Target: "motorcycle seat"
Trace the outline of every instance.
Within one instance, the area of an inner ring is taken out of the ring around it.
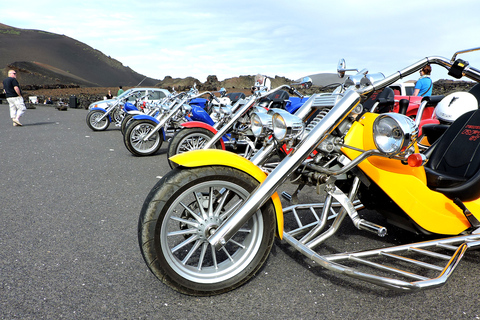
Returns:
[[[450,199],[458,198],[463,201],[469,201],[480,197],[480,109],[465,113],[455,121],[425,154],[429,160],[425,166],[427,182],[428,187],[434,190],[442,193]]]
[[[232,104],[236,103],[238,100],[243,99],[246,97],[244,93],[238,92],[233,92],[225,95],[226,98],[227,96],[230,100]]]
[[[375,112],[378,113],[384,113],[392,111],[395,104],[395,95],[394,90],[389,87],[385,87],[382,91],[376,91],[362,104],[365,110],[370,110],[377,101],[378,103]]]
[[[429,143],[431,145],[436,141],[437,141],[442,134],[448,129],[450,125],[446,124],[438,124],[430,123],[422,126],[422,132],[424,136],[426,136]]]
[[[283,102],[289,99],[289,95],[287,91],[281,90],[278,91],[273,93],[267,96],[267,98],[274,102]]]
[[[290,97],[287,91],[281,90],[279,90],[279,91],[272,93],[265,97],[260,100],[259,103],[266,103],[268,108],[280,108],[284,109],[289,98]]]
[[[480,83],[478,83],[472,87],[468,92],[475,96],[479,104],[479,109],[480,107]]]

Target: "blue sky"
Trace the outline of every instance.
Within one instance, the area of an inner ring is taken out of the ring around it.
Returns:
[[[306,75],[324,72],[335,72],[338,60],[345,57],[349,68],[365,69],[389,75],[410,65],[427,56],[441,56],[449,58],[458,50],[480,47],[480,0],[435,1],[407,0],[400,1],[368,0],[364,1],[342,0],[333,1],[307,0],[288,1],[284,0],[243,1],[213,0],[198,1],[190,0],[97,1],[85,0],[80,2],[49,0],[23,0],[20,10],[13,10],[7,15],[4,11],[0,22],[14,27],[47,31],[65,35],[85,43],[144,75],[161,80],[166,76],[179,77],[192,76],[202,81],[209,75],[216,75],[220,80],[241,75],[265,74],[272,77],[277,75],[295,79]],[[460,56],[480,69],[480,51]],[[434,80],[449,78],[444,69],[434,66],[432,76]]]

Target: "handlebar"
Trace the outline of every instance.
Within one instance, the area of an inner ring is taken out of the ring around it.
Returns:
[[[361,95],[366,95],[376,90],[381,89],[390,85],[402,78],[410,75],[420,70],[428,64],[435,64],[441,66],[450,71],[450,74],[453,75],[452,68],[464,68],[460,70],[455,70],[461,77],[463,76],[480,83],[480,70],[477,69],[468,65],[468,63],[458,66],[459,63],[464,62],[461,60],[457,60],[453,61],[440,56],[431,56],[423,59],[406,68],[395,73],[385,78],[357,91]],[[480,50],[480,48],[470,50],[467,52],[478,50]],[[457,52],[454,57],[458,54]]]
[[[213,97],[214,100],[220,104],[220,102],[218,98],[211,92],[209,91],[205,91],[205,92],[198,94],[192,98],[197,98],[203,95],[208,94],[212,97]]]

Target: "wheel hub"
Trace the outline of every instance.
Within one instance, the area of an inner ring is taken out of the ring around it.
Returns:
[[[199,235],[202,239],[206,241],[210,236],[214,234],[220,225],[221,223],[220,219],[216,217],[209,217],[199,226],[198,231]]]

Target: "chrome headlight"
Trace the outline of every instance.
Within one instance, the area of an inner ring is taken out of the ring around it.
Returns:
[[[272,124],[275,138],[280,141],[288,140],[293,139],[297,137],[303,133],[304,129],[304,124],[302,120],[298,117],[287,112],[283,110],[279,110],[273,114]]]
[[[387,114],[382,114],[375,119],[373,126],[373,136],[376,147],[383,153],[389,155],[393,155],[405,151],[412,142],[416,140],[418,133],[418,127],[412,119],[403,115],[395,113],[389,113]]]
[[[265,112],[256,112],[252,114],[251,119],[251,130],[255,137],[263,137],[272,132],[272,115]]]

